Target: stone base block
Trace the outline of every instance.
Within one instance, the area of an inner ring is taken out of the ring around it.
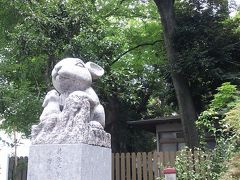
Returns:
[[[103,147],[90,145],[86,144],[44,144],[40,145],[31,145],[30,150],[28,164],[28,180],[111,180],[111,149]]]

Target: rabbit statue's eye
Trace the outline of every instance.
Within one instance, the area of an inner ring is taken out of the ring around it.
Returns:
[[[77,65],[75,66],[84,67],[84,64],[80,62],[79,62],[75,64]]]

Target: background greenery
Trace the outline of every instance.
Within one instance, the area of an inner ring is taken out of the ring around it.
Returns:
[[[201,113],[196,123],[200,133],[201,137],[201,145],[198,149],[194,149],[191,153],[195,154],[195,158],[188,156],[189,150],[185,149],[178,155],[176,163],[176,167],[178,171],[178,179],[194,179],[198,180],[203,179],[240,179],[239,163],[237,163],[239,159],[239,142],[240,138],[239,133],[239,125],[240,119],[235,116],[239,116],[240,112],[238,108],[240,99],[239,95],[240,91],[236,87],[236,86],[229,83],[223,83],[218,89],[217,87],[217,93],[213,97],[207,109]],[[207,145],[206,136],[211,136],[215,138],[216,144],[213,149],[209,149]],[[188,164],[193,164],[194,168],[190,168]]]
[[[0,111],[3,121],[1,127],[10,133],[15,129],[28,137],[30,133],[30,128],[32,124],[36,123],[41,112],[41,102],[47,91],[53,88],[51,82],[50,76],[53,66],[64,57],[76,57],[81,58],[85,61],[93,61],[104,67],[106,71],[105,76],[93,84],[106,111],[106,130],[112,134],[112,147],[114,152],[139,151],[151,151],[155,147],[152,135],[133,127],[129,128],[126,122],[143,118],[152,118],[158,116],[166,116],[178,111],[178,106],[170,74],[170,66],[166,59],[166,51],[164,46],[163,30],[157,9],[153,1],[109,0],[73,0],[63,1],[55,0],[47,1],[43,0],[15,1],[0,0],[1,9],[0,18]],[[177,28],[175,39],[175,45],[178,56],[178,63],[176,71],[180,71],[187,78],[196,108],[199,115],[208,105],[216,92],[216,88],[226,81],[239,85],[240,33],[240,16],[239,12],[235,17],[229,17],[229,8],[226,0],[191,0],[175,1],[175,8]],[[224,121],[233,127],[237,125],[233,119],[239,115],[235,112],[239,105],[234,108],[230,110]],[[200,119],[205,114],[201,113]]]

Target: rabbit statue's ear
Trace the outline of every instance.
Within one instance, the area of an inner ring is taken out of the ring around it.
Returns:
[[[91,74],[93,80],[94,78],[94,80],[99,78],[100,77],[104,74],[104,69],[100,66],[92,62],[88,62],[85,64],[85,68],[86,66]]]

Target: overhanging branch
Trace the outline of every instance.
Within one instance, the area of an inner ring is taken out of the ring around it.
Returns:
[[[112,65],[122,58],[122,57],[131,51],[132,51],[140,47],[152,45],[156,45],[155,44],[162,41],[163,40],[157,40],[153,42],[151,42],[143,43],[129,49],[119,55],[111,64]]]

